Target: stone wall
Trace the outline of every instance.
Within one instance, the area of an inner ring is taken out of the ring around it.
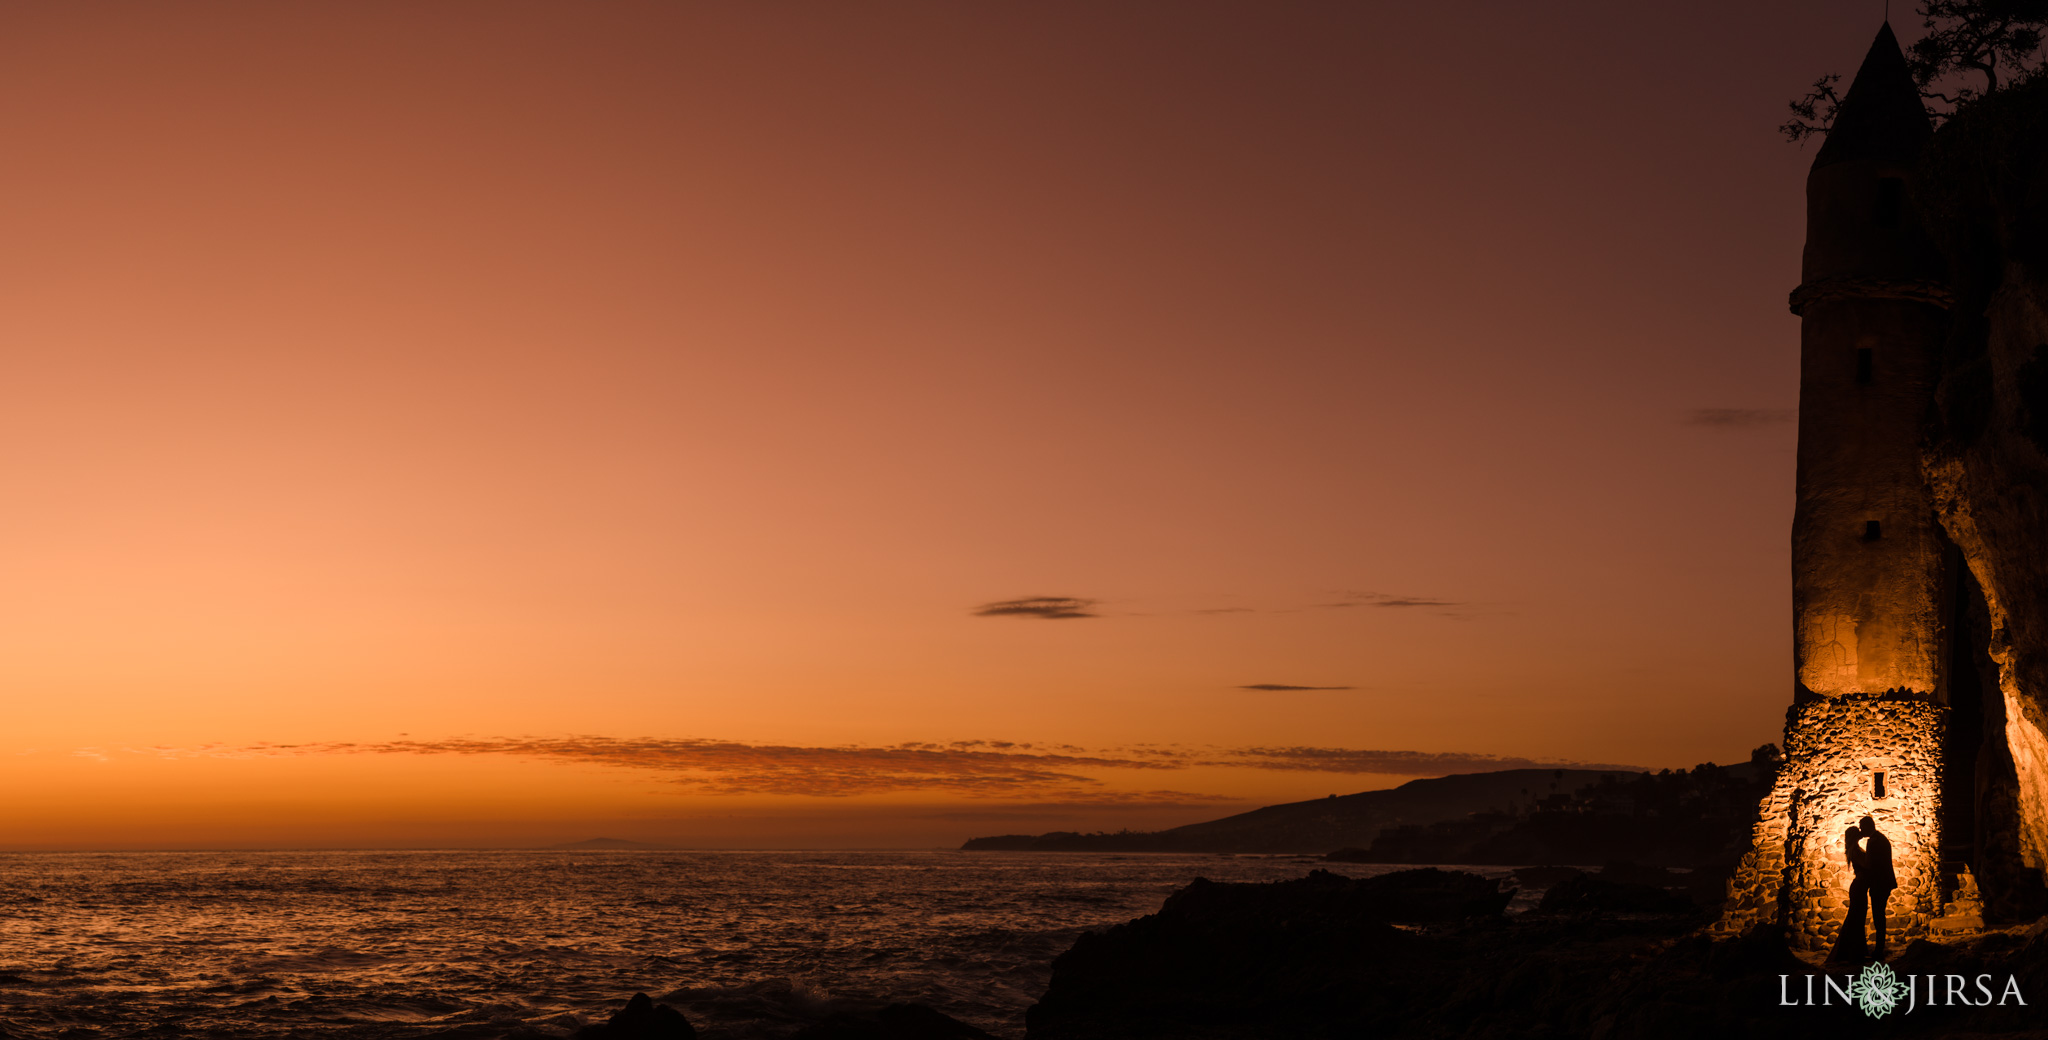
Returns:
[[[1947,709],[1911,693],[1805,699],[1789,711],[1785,742],[1785,764],[1771,793],[1762,802],[1750,849],[1729,881],[1729,900],[1715,932],[1736,935],[1757,924],[1783,922],[1794,949],[1822,953],[1831,947],[1845,917],[1852,871],[1846,857],[1845,830],[1868,814],[1892,844],[1894,868],[1899,885],[1888,903],[1887,940],[1895,947],[1928,934],[1928,921],[1940,916],[1938,807],[1942,776],[1942,749]],[[1884,773],[1884,796],[1876,794],[1873,773]]]
[[[1796,499],[1792,531],[1795,678],[1805,690],[1830,697],[1892,689],[1939,690],[1944,549],[1929,491],[1921,477],[1921,423],[1933,402],[1945,312],[1927,303],[1886,298],[1846,298],[1808,305],[1803,313]],[[1857,354],[1869,357],[1869,380],[1859,383]]]

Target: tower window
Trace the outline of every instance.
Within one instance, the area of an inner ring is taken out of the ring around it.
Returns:
[[[1881,539],[1881,522],[1877,520],[1866,520],[1863,537],[1864,541],[1874,541]]]
[[[1872,775],[1872,792],[1874,798],[1885,798],[1885,772],[1876,770]]]
[[[1859,384],[1868,384],[1872,382],[1873,370],[1873,348],[1858,348],[1856,352],[1856,360],[1855,381]]]
[[[1899,178],[1880,178],[1877,185],[1878,189],[1874,213],[1874,221],[1879,228],[1897,228],[1900,224],[1903,205],[1903,180]]]

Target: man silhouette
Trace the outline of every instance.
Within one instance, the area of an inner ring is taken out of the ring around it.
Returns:
[[[1897,884],[1893,867],[1890,841],[1876,828],[1873,818],[1867,815],[1861,818],[1857,829],[1851,831],[1850,850],[1856,850],[1855,837],[1861,837],[1863,846],[1859,855],[1851,854],[1850,859],[1855,871],[1855,878],[1851,886],[1852,905],[1867,896],[1875,942],[1877,960],[1883,961],[1886,954],[1886,922],[1888,897]]]

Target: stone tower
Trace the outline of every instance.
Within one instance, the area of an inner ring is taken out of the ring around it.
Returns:
[[[1736,933],[1756,923],[1781,922],[1796,950],[1827,950],[1845,916],[1849,878],[1844,831],[1868,814],[1892,841],[1899,888],[1890,899],[1889,935],[1898,946],[1925,933],[1928,919],[1938,916],[1949,603],[1954,599],[1951,558],[1920,468],[1920,443],[1940,372],[1948,295],[1937,258],[1915,218],[1912,187],[1916,161],[1931,132],[1930,120],[1889,25],[1878,31],[1806,179],[1807,229],[1801,284],[1791,295],[1791,310],[1802,317],[1796,501],[1792,535],[1795,685],[1784,741],[1785,765],[1762,811],[1752,847],[1734,876],[1721,929]]]

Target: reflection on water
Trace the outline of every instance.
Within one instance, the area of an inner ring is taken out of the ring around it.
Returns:
[[[1220,881],[1270,881],[1300,876],[1317,864],[1300,858],[948,852],[463,852],[0,854],[0,1024],[14,1038],[130,1033],[224,1037],[498,1037],[519,1026],[526,1036],[565,1034],[639,990],[664,998],[728,1037],[775,1035],[845,999],[917,1000],[1002,1036],[1022,1036],[1022,1013],[1044,989],[1051,960],[1082,931],[1142,916],[1196,875]],[[1333,863],[1338,872],[1361,877],[1399,868]]]

